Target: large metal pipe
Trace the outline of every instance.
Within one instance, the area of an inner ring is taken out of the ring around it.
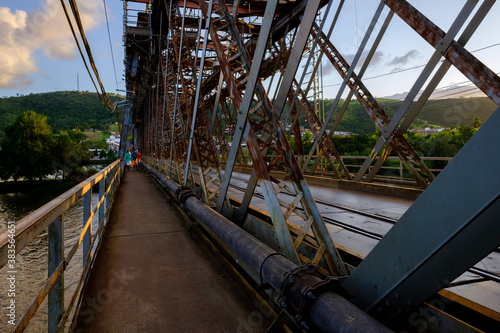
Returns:
[[[143,167],[157,178],[160,183],[164,185],[173,193],[179,195],[184,206],[201,221],[244,260],[257,272],[262,272],[262,276],[275,290],[280,291],[285,277],[289,272],[296,270],[298,266],[272,249],[202,202],[196,196],[190,195],[189,190],[180,186],[168,177],[142,162]],[[304,322],[303,327],[308,326],[315,331],[322,332],[391,332],[390,330],[338,294],[328,291],[314,297],[314,301],[307,316],[310,322]],[[308,282],[316,283],[322,281],[319,277],[309,276]],[[298,289],[303,289],[301,284]],[[297,296],[291,295],[292,298]]]

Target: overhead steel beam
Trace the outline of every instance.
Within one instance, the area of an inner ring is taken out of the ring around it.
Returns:
[[[421,302],[445,286],[498,247],[500,243],[500,225],[497,220],[500,213],[500,151],[496,145],[500,140],[500,108],[498,108],[427,189],[415,202],[345,281],[342,285],[354,295],[358,306],[384,319],[405,315]]]

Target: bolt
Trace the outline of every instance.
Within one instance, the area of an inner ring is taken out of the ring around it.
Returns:
[[[383,310],[382,307],[378,307],[377,310],[378,313],[382,313]]]
[[[293,283],[294,279],[293,275],[291,275],[288,277],[289,283]]]
[[[412,306],[413,304],[412,300],[408,300],[407,302],[408,306]]]
[[[312,299],[315,300],[316,298],[316,297],[312,292],[308,292],[307,297]]]
[[[287,305],[286,306],[286,302],[282,301],[284,302],[281,302],[280,306],[282,307],[280,308],[286,309]]]
[[[300,324],[302,328],[307,329],[305,330],[309,330],[309,327],[305,321],[302,321]]]
[[[390,302],[389,300],[386,300],[385,304],[388,308],[389,307],[391,303]]]
[[[400,295],[397,291],[394,296],[396,300],[397,298],[397,300],[400,299]]]
[[[398,314],[402,314],[403,311],[401,307],[397,307],[399,308],[397,310]]]

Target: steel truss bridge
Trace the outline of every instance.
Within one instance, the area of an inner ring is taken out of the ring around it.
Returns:
[[[195,195],[206,205],[243,229],[249,218],[259,218],[250,204],[257,190],[265,203],[267,230],[278,240],[273,246],[298,268],[289,277],[300,280],[299,285],[285,283],[282,288],[291,288],[293,296],[282,299],[282,305],[300,319],[312,308],[307,295],[316,300],[321,290],[334,288],[362,310],[392,328],[406,330],[408,321],[422,305],[483,258],[496,251],[500,243],[499,205],[500,183],[500,152],[497,144],[500,140],[500,112],[496,111],[437,178],[406,139],[404,135],[448,71],[456,70],[495,103],[500,105],[500,78],[467,49],[467,44],[496,1],[466,0],[446,32],[406,0],[377,1],[354,57],[341,53],[331,33],[342,18],[347,1],[303,0],[272,0],[146,1],[124,1],[124,34],[127,100],[120,153],[130,148],[139,149],[148,168],[174,191],[185,208]],[[333,243],[310,187],[311,179],[332,183],[344,188],[388,188],[378,182],[379,171],[389,156],[397,156],[411,178],[406,183],[422,194],[365,258],[356,258]],[[395,21],[405,26],[405,31],[421,38],[430,50],[427,60],[395,114],[391,118],[362,81],[386,33]],[[371,153],[355,173],[346,166],[332,139],[351,100],[357,100],[378,130],[378,139]],[[321,62],[331,64],[341,79],[332,107],[321,115],[310,94],[316,96]],[[237,171],[251,174],[238,202],[228,195]],[[304,118],[314,139],[311,153],[304,154],[299,123]],[[498,279],[498,272],[479,275],[478,279]],[[296,154],[290,146],[289,136],[295,138]],[[499,317],[482,314],[498,324]]]

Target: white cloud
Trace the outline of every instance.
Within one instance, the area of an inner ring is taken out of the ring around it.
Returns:
[[[396,66],[405,65],[411,61],[409,60],[415,59],[420,57],[419,53],[416,49],[412,49],[402,56],[395,56],[392,60],[388,62],[387,66]]]
[[[59,0],[44,0],[39,2],[39,6],[32,9],[28,12],[20,10],[12,11],[7,7],[0,7],[0,88],[25,88],[33,82],[29,75],[36,73],[43,74],[36,64],[35,52],[41,50],[46,57],[53,60],[61,58],[68,59],[74,58],[76,54],[76,46],[61,5]],[[86,32],[100,25],[103,21],[102,0],[88,0],[78,2],[81,19]]]

